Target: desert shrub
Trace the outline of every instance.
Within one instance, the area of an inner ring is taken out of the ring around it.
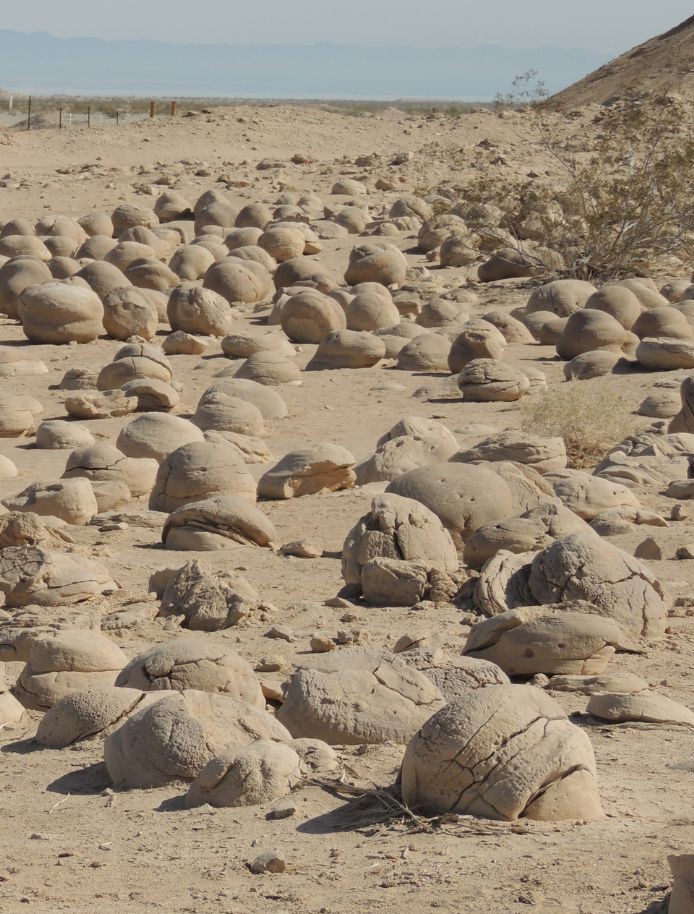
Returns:
[[[545,437],[562,437],[565,443],[569,467],[579,469],[594,467],[614,445],[637,431],[637,422],[632,413],[632,407],[624,397],[616,391],[607,389],[604,382],[573,381],[550,387],[542,396],[526,398],[521,407],[522,425],[525,431]]]
[[[560,253],[566,265],[565,275],[601,280],[648,271],[663,257],[673,255],[686,262],[694,255],[694,141],[686,108],[679,98],[666,94],[656,97],[626,98],[605,108],[595,119],[595,134],[579,156],[558,138],[543,87],[532,70],[515,80],[515,92],[497,101],[500,111],[506,106],[522,107],[532,124],[537,147],[552,157],[562,177],[552,184],[515,175],[481,173],[463,186],[461,196],[469,203],[493,203],[505,213],[500,240],[506,245],[509,232],[517,241],[517,246],[529,262],[542,266],[542,254],[520,240],[520,227],[528,217],[532,217],[534,237],[540,237],[543,246]]]

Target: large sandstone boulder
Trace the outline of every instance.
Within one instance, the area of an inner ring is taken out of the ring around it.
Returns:
[[[247,545],[269,546],[275,541],[276,535],[272,523],[260,510],[243,498],[228,496],[216,496],[196,502],[187,504],[171,513],[162,530],[162,541],[167,549],[190,551],[207,551],[226,548],[235,543]]]
[[[14,320],[18,317],[18,309],[21,297],[25,289],[43,284],[52,280],[52,275],[50,269],[45,262],[30,256],[19,256],[0,264],[0,313]]]
[[[356,369],[373,367],[386,356],[386,347],[384,341],[370,332],[351,330],[336,330],[328,333],[320,341],[314,356],[307,366],[307,370],[334,369]]]
[[[145,788],[164,786],[174,781],[193,780],[214,757],[232,746],[242,747],[259,739],[286,741],[290,739],[288,732],[279,722],[265,712],[228,696],[192,690],[170,695],[139,711],[107,738],[104,745],[104,759],[111,779],[116,787]]]
[[[444,574],[454,574],[458,567],[458,558],[455,546],[450,535],[436,515],[421,503],[392,494],[383,494],[373,498],[370,512],[362,517],[346,537],[342,553],[342,575],[346,584],[362,585],[362,574],[365,566],[377,558],[418,563],[427,570],[435,569]]]
[[[625,485],[577,470],[554,470],[545,474],[546,481],[550,483],[556,495],[566,507],[585,520],[589,521],[608,510],[623,507],[640,507],[640,503],[636,495]]]
[[[445,704],[440,692],[426,676],[386,651],[352,648],[323,656],[322,662],[312,658],[313,668],[300,668],[291,676],[284,702],[277,713],[278,720],[286,726],[294,737],[307,737],[322,740],[331,745],[377,744],[387,741],[406,742],[429,717]]]
[[[633,338],[615,318],[604,312],[594,309],[583,309],[571,314],[557,342],[557,352],[561,359],[569,360],[586,352],[603,349],[619,352],[623,352],[632,344]]]
[[[402,796],[407,806],[512,821],[522,817],[539,820],[588,819],[600,817],[602,813],[596,783],[596,768],[592,746],[587,735],[567,719],[559,705],[541,690],[528,686],[490,685],[451,702],[428,721],[408,744],[402,764]]]
[[[662,633],[665,625],[668,597],[663,587],[644,563],[618,548],[591,534],[577,533],[556,541],[533,559],[528,578],[528,585],[537,605],[578,600],[584,600],[593,605],[598,613],[616,621],[627,634],[654,636]]]
[[[379,440],[376,450],[370,458],[357,466],[356,471],[359,484],[363,485],[370,482],[395,480],[398,476],[418,468],[450,459],[458,449],[457,441],[450,431],[438,422],[417,417],[404,417]]]
[[[449,369],[453,374],[457,374],[471,361],[480,359],[502,361],[506,345],[506,341],[498,329],[493,325],[481,320],[476,320],[464,328],[453,341],[448,358]]]
[[[642,339],[636,348],[636,359],[640,365],[650,370],[659,371],[668,371],[680,369],[690,369],[694,367],[694,340],[662,338],[647,338]]]
[[[179,330],[195,334],[223,337],[232,330],[234,323],[234,315],[227,299],[221,294],[209,288],[204,288],[193,282],[184,282],[172,290],[168,300],[167,315],[172,330]]]
[[[472,627],[463,651],[465,655],[495,663],[511,677],[530,676],[540,673],[549,675],[564,674],[597,675],[604,671],[616,650],[627,645],[626,637],[614,620],[590,613],[590,606],[585,611],[541,606],[512,609],[476,624]]]
[[[265,499],[285,499],[314,494],[325,491],[336,491],[353,487],[356,481],[354,470],[355,460],[350,452],[339,446],[326,442],[316,444],[287,454],[273,467],[264,473],[258,482],[258,497]]]
[[[192,441],[171,452],[159,465],[153,489],[150,495],[149,505],[152,510],[170,512],[186,504],[199,501],[214,495],[228,495],[242,497],[254,503],[256,496],[256,485],[238,449],[223,439],[212,441]]]
[[[109,570],[101,563],[77,554],[68,554],[38,546],[17,546],[3,549],[0,555],[0,592],[4,594],[6,603],[9,607],[19,607],[34,604],[41,606],[58,606],[80,602],[101,594],[118,590],[118,585],[112,580]]]
[[[451,341],[442,333],[432,333],[419,334],[408,342],[398,352],[396,368],[402,370],[416,372],[449,372],[448,356],[451,348]]]
[[[205,563],[194,559],[180,568],[167,583],[162,594],[160,616],[183,616],[183,625],[192,630],[209,632],[221,630],[235,626],[261,604],[258,594],[245,578],[236,572],[226,571],[214,571]]]
[[[116,686],[145,691],[165,690],[182,692],[190,689],[227,695],[261,709],[265,709],[265,701],[259,682],[251,666],[223,642],[218,642],[208,637],[194,637],[190,636],[176,639],[165,644],[156,645],[139,654],[123,667],[116,680]]]
[[[167,458],[173,451],[187,443],[203,440],[203,433],[194,423],[180,417],[158,413],[148,413],[138,417],[122,428],[116,441],[117,448],[125,455],[132,458],[150,458],[160,462]]]
[[[538,551],[550,545],[554,540],[579,532],[590,533],[591,529],[585,521],[572,511],[560,504],[542,504],[516,516],[506,518],[494,524],[482,526],[472,534],[465,545],[463,556],[465,563],[471,568],[480,568],[501,550],[518,554]]]
[[[346,328],[346,320],[344,312],[337,302],[332,298],[315,289],[308,289],[294,295],[284,304],[281,314],[281,327],[292,342],[299,343],[319,343],[329,332]]]
[[[97,687],[113,685],[117,675],[127,661],[127,657],[117,645],[100,633],[73,629],[46,635],[30,636],[27,662],[21,672],[14,693],[25,707],[37,710],[49,708],[71,691],[91,686]]]
[[[98,507],[90,481],[83,478],[73,478],[50,484],[34,483],[15,496],[3,499],[2,504],[11,512],[30,512],[37,515],[47,515],[56,517],[69,524],[78,525],[87,525],[98,512]]]
[[[487,468],[469,464],[439,463],[408,472],[391,482],[386,491],[420,502],[436,514],[450,533],[456,546],[460,550],[473,532],[483,525],[495,522],[513,514],[513,502],[511,492],[505,481]]]
[[[259,740],[245,747],[235,747],[225,750],[206,765],[191,785],[185,798],[187,807],[195,807],[207,804],[216,807],[237,807],[259,805],[273,801],[285,796],[302,781],[302,768],[300,756],[289,744],[266,740]]]
[[[43,407],[39,401],[32,397],[24,395],[18,395],[0,390],[0,438],[13,438],[20,437],[33,431],[39,418],[43,412]]]
[[[158,466],[157,461],[151,458],[136,458],[128,457],[115,447],[105,442],[72,451],[67,461],[64,478],[84,477],[93,482],[124,482],[134,498],[150,493],[154,484]]]
[[[215,263],[208,269],[203,284],[205,288],[217,293],[226,299],[230,304],[239,303],[253,303],[261,301],[270,294],[272,280],[266,268],[260,264],[252,261],[243,261],[238,258],[229,257]]]
[[[559,317],[567,317],[575,311],[580,311],[596,290],[595,286],[579,279],[556,279],[552,282],[549,282],[535,290],[531,295],[525,307],[526,313],[531,314],[536,311],[549,311]]]
[[[34,343],[63,344],[73,342],[84,343],[92,341],[104,333],[103,319],[104,309],[101,301],[95,293],[83,286],[55,281],[49,281],[36,286],[30,286],[23,291],[17,307],[17,312],[27,338]]]
[[[465,364],[458,376],[457,383],[464,399],[469,402],[514,402],[529,393],[531,385],[528,376],[523,372],[494,358],[476,358]]]
[[[347,285],[355,286],[361,283],[374,282],[387,286],[402,284],[405,280],[407,271],[407,260],[400,250],[391,244],[374,242],[364,242],[353,249],[350,254],[349,263],[344,277]]]
[[[457,462],[474,463],[489,461],[515,461],[532,467],[542,474],[561,470],[566,467],[566,449],[562,438],[547,438],[524,432],[508,431],[489,436],[472,447],[457,453],[453,459]]]

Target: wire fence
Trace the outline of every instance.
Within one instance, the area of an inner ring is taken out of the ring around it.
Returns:
[[[8,127],[28,130],[50,127],[60,129],[68,129],[74,126],[96,127],[118,125],[128,122],[161,116],[176,117],[178,113],[178,100],[163,100],[144,102],[144,109],[134,110],[131,105],[121,108],[110,105],[88,103],[77,106],[60,103],[49,104],[46,99],[40,99],[37,104],[32,96],[24,97],[20,100],[11,95],[7,99],[7,108],[2,119]]]

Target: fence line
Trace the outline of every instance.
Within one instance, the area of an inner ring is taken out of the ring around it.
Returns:
[[[27,115],[26,128],[29,132],[32,128],[33,104],[33,96],[27,97]],[[64,125],[64,108],[61,106],[57,108],[58,116],[58,129],[63,129]],[[153,100],[149,102],[149,119],[154,118],[158,115],[156,109],[157,103]],[[169,117],[177,117],[177,100],[170,100]],[[86,124],[89,129],[92,125],[92,106],[88,105],[86,111]],[[16,112],[15,97],[11,95],[8,100],[8,111],[12,112]],[[117,108],[113,117],[116,126],[120,126],[120,119],[121,111]],[[71,128],[73,119],[73,112],[67,112],[68,116],[68,121],[67,126]],[[103,124],[103,112],[99,112],[99,124]],[[47,108],[43,110],[49,112],[55,109]]]

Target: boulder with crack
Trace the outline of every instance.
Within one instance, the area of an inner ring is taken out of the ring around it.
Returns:
[[[184,637],[162,644],[153,646],[135,657],[120,672],[116,680],[116,686],[145,691],[177,691],[194,690],[224,694],[264,710],[265,702],[259,681],[250,665],[228,646],[209,637]]]
[[[106,739],[104,746],[104,761],[115,787],[144,788],[159,787],[178,781],[192,781],[212,759],[228,748],[245,746],[259,739],[288,742],[292,737],[282,724],[266,712],[225,695],[190,690],[168,694],[153,704],[138,711]]]
[[[191,784],[185,799],[187,807],[195,807],[207,804],[216,807],[235,807],[259,805],[273,801],[285,796],[302,781],[302,767],[300,757],[290,745],[263,739],[244,747],[229,747],[209,762]]]
[[[297,669],[291,676],[283,704],[276,715],[294,736],[320,739],[332,745],[378,744],[387,741],[406,742],[430,715],[443,705],[444,699],[436,686],[423,674],[388,652],[370,649],[350,648],[336,653],[317,655],[310,659],[311,666]]]
[[[597,675],[603,672],[617,649],[628,649],[627,639],[617,623],[610,619],[590,612],[590,607],[579,605],[575,608],[543,606],[521,607],[496,615],[473,626],[462,653],[468,656],[493,662],[511,676],[531,676],[541,672],[548,675],[563,674]]]
[[[110,571],[100,563],[80,555],[59,552],[39,546],[7,547],[0,552],[0,593],[4,593],[7,606],[19,607],[34,603],[43,606],[52,606],[80,602],[118,589],[118,585],[111,577]]]
[[[356,481],[356,476],[354,470],[355,460],[352,454],[344,448],[327,442],[317,444],[288,453],[273,467],[262,476],[258,483],[258,497],[265,499],[286,499],[319,493],[326,491],[331,492],[353,487]]]
[[[408,744],[403,760],[401,775],[403,800],[410,807],[512,821],[522,817],[539,820],[590,819],[600,817],[602,812],[597,789],[594,753],[588,736],[568,720],[559,705],[545,693],[530,686],[512,685],[491,685],[468,694],[448,704],[425,723]]]
[[[204,562],[193,560],[180,568],[166,584],[162,593],[160,616],[184,616],[184,626],[192,630],[211,632],[232,627],[245,618],[261,603],[256,591],[242,575],[228,571],[214,571]]]

